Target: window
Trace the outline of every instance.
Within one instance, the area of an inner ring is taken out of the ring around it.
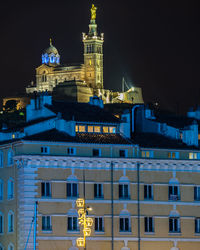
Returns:
[[[41,148],[41,154],[49,154],[49,147],[43,146]]]
[[[195,233],[200,233],[200,218],[195,218]]]
[[[14,232],[14,213],[11,211],[9,211],[8,216],[8,232],[10,233]]]
[[[3,180],[0,179],[0,201],[3,200]]]
[[[127,217],[122,217],[118,220],[121,220],[119,221],[120,225],[120,232],[130,232],[131,231],[130,228],[130,219]]]
[[[119,199],[129,199],[130,198],[129,195],[129,184],[119,184]]]
[[[200,201],[200,186],[195,186],[194,189],[194,200],[196,201]]]
[[[96,217],[95,220],[95,231],[98,232],[103,232],[104,230],[104,228],[103,217]]]
[[[67,154],[70,155],[76,155],[76,148],[69,147],[68,149],[67,147]]]
[[[169,232],[172,233],[180,233],[180,218],[176,217],[170,217],[169,220]]]
[[[147,199],[152,200],[153,198],[153,189],[152,185],[147,185],[149,184],[145,185],[144,186],[144,199]]]
[[[67,198],[79,197],[78,196],[78,184],[76,183],[67,183]]]
[[[43,72],[42,78],[42,82],[46,82],[47,80],[47,75],[46,77],[45,72]]]
[[[144,218],[145,226],[145,232],[154,232],[153,219],[152,217],[146,217]]]
[[[151,151],[142,151],[141,154],[142,157],[145,158],[153,158],[153,153],[155,152]]]
[[[86,132],[86,126],[84,125],[76,125],[76,132]]]
[[[103,184],[94,184],[94,198],[103,198]]]
[[[197,153],[195,153],[191,152],[190,154],[189,152],[189,159],[197,159]]]
[[[3,167],[3,153],[4,152],[0,151],[0,168]]]
[[[169,188],[168,196],[169,194],[169,200],[175,201],[180,199],[179,194],[179,189],[178,185],[170,185]]]
[[[77,223],[78,225],[77,221],[78,223],[77,217],[70,216],[69,218],[68,216],[68,228],[67,226],[69,232],[70,231],[77,231],[78,229]]]
[[[51,231],[52,230],[51,221],[51,217],[49,216],[42,216],[42,230],[45,231]]]
[[[88,126],[88,131],[89,133],[93,133],[94,131],[94,126]]]
[[[42,182],[41,185],[41,196],[44,197],[51,197],[51,186],[49,182]]]
[[[3,234],[4,230],[4,220],[3,215],[0,211],[0,234]]]
[[[11,150],[9,150],[7,156],[7,165],[10,166],[13,164],[13,151]]]
[[[116,127],[109,127],[109,133],[116,133]]]
[[[99,149],[93,149],[93,155],[94,157],[98,157],[101,156],[101,150]]]
[[[101,131],[101,126],[94,126],[94,132],[96,133],[100,133]]]
[[[178,159],[179,157],[179,152],[168,152],[168,158],[174,159]]]
[[[119,157],[120,157],[122,158],[127,157],[127,152],[128,154],[127,150],[123,149],[125,150],[120,149],[122,150],[119,150]]]
[[[7,194],[7,199],[9,200],[14,198],[14,181],[11,177],[8,181]]]
[[[108,133],[108,127],[107,126],[103,126],[103,133]]]

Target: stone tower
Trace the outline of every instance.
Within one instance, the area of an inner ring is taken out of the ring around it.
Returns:
[[[91,18],[89,26],[89,33],[87,34],[83,33],[84,53],[85,78],[87,84],[91,87],[95,89],[103,89],[103,50],[104,34],[102,33],[101,32],[100,37],[97,32],[96,15],[96,10],[97,8],[93,5],[92,4],[91,13]]]

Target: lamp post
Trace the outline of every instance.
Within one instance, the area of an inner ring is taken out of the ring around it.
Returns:
[[[83,228],[83,237],[79,238],[76,240],[77,244],[77,246],[81,247],[85,247],[83,248],[86,249],[86,237],[90,236],[91,235],[91,231],[90,227],[91,227],[93,223],[93,219],[89,217],[87,217],[88,213],[88,211],[90,211],[93,209],[90,207],[86,207],[85,202],[85,200],[80,198],[76,200],[76,205],[79,210],[78,211],[79,219],[78,217],[79,223]]]

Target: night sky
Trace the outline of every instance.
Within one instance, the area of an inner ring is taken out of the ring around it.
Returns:
[[[157,1],[137,0],[125,0],[121,1],[105,0],[94,1],[98,8],[97,17],[98,31],[105,33],[104,52],[104,87],[116,90],[121,90],[121,80],[123,76],[133,85],[142,87],[145,102],[159,102],[163,108],[181,112],[185,112],[190,107],[200,104],[200,65],[199,61],[200,55],[200,9],[197,1],[190,0],[186,1],[171,1],[161,0]],[[0,96],[8,96],[22,92],[29,83],[34,80],[35,68],[41,64],[41,55],[44,49],[49,46],[49,38],[53,38],[53,44],[58,50],[61,57],[61,63],[72,63],[83,62],[82,32],[87,32],[90,18],[90,9],[92,1],[81,0],[51,1],[34,1],[30,0],[23,3],[19,1],[7,1],[1,4],[1,13],[0,17],[1,37],[0,42],[1,54],[0,67],[1,71]]]

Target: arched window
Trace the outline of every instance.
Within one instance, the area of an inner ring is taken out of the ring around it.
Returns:
[[[13,233],[14,231],[14,214],[12,210],[11,209],[8,213],[8,231],[9,233]]]
[[[47,80],[46,72],[44,70],[42,77],[42,82],[46,82]]]
[[[4,200],[3,199],[3,181],[4,180],[0,179],[0,201]]]
[[[10,200],[14,198],[14,182],[13,178],[9,178],[7,185],[7,199]]]
[[[13,151],[11,149],[8,151],[7,158],[7,165],[9,166],[13,165]]]
[[[0,212],[0,235],[4,233],[4,217],[2,212]]]
[[[119,231],[122,232],[131,232],[131,219],[130,214],[128,210],[125,209],[120,212],[119,221]]]
[[[119,199],[130,199],[130,182],[128,178],[129,177],[124,176],[120,178],[119,181]]]
[[[179,180],[178,182],[177,178],[173,178],[169,180],[168,194],[169,200],[174,201],[180,200],[180,195]]]
[[[72,175],[70,175],[67,179],[66,189],[67,197],[68,198],[77,198],[78,196],[78,180],[76,176]]]
[[[67,230],[70,231],[79,231],[78,222],[78,213],[76,209],[70,209],[69,211],[68,209],[67,218]]]
[[[0,151],[0,168],[3,167],[3,151]]]

